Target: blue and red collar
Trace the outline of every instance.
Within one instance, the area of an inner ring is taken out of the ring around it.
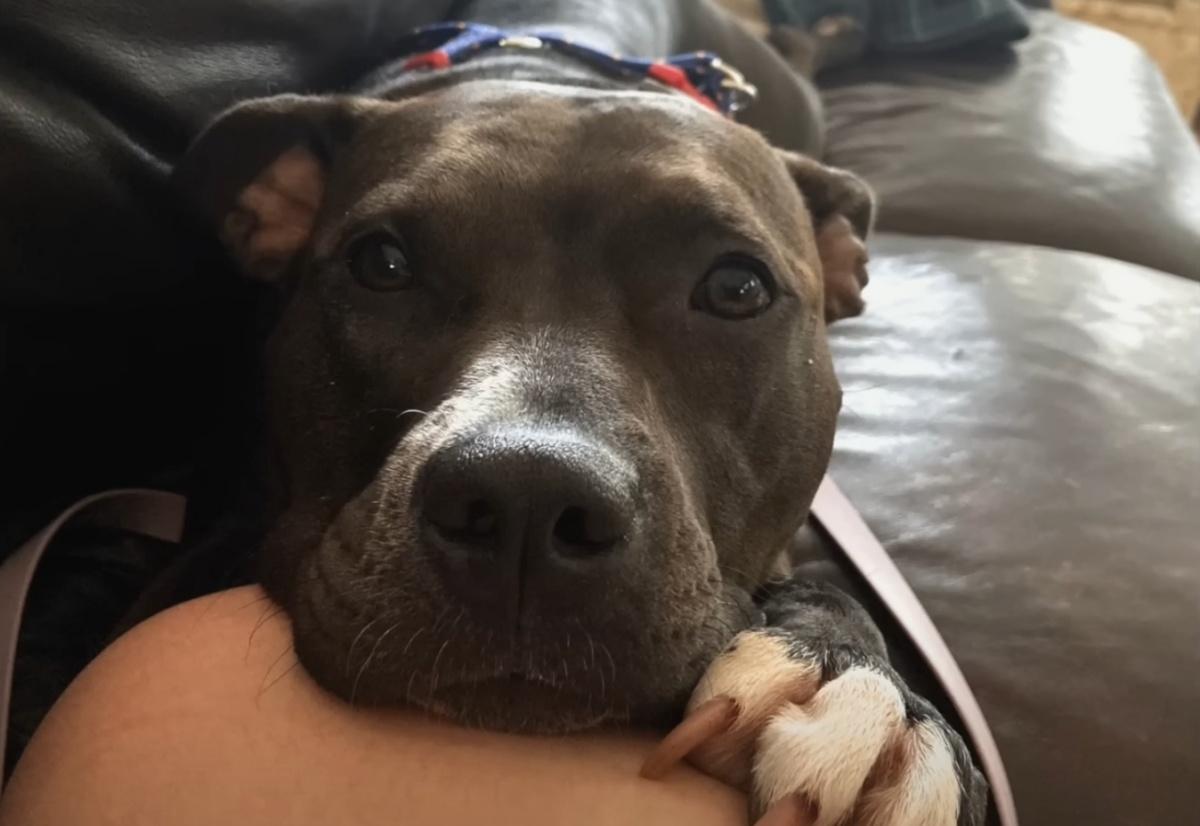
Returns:
[[[539,30],[516,33],[481,24],[457,22],[437,24],[416,30],[400,43],[401,53],[411,55],[402,65],[405,70],[443,70],[465,62],[487,51],[502,49],[546,50],[570,56],[612,76],[632,80],[650,79],[678,90],[705,106],[731,117],[751,104],[757,96],[757,90],[736,70],[711,53],[704,51],[678,55],[658,60],[637,59],[595,49],[553,32]]]

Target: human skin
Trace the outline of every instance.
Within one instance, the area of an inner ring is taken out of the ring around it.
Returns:
[[[75,682],[51,712],[24,755],[0,803],[0,826],[79,826],[99,824],[196,826],[222,823],[362,826],[406,824],[644,824],[745,825],[746,802],[740,793],[681,765],[660,782],[639,779],[638,768],[657,741],[656,733],[601,732],[565,737],[527,737],[464,729],[412,712],[355,709],[321,691],[295,662],[288,621],[256,587],[228,591],[182,605],[148,621],[110,646]]]

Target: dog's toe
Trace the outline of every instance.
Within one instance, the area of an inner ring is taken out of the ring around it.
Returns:
[[[952,826],[981,822],[981,808],[969,801],[986,800],[986,792],[959,739],[930,705],[911,694],[886,663],[874,663],[868,658],[831,676],[823,665],[827,658],[787,633],[773,628],[742,632],[726,652],[714,662],[693,693],[683,731],[690,761],[705,771],[750,792],[753,814],[764,824],[834,826],[845,822],[863,826]],[[969,805],[965,818],[959,818],[962,806]]]
[[[760,735],[753,771],[753,790],[756,803],[767,808],[789,795],[796,794],[815,803],[819,815],[818,824],[837,824],[852,811],[880,757],[892,745],[904,723],[904,706],[899,691],[884,677],[866,668],[853,668],[821,689],[809,703],[787,704],[779,708]]]
[[[790,703],[804,703],[816,694],[821,684],[821,668],[813,659],[795,656],[786,636],[767,630],[753,630],[740,633],[721,656],[711,664],[694,691],[688,706],[688,714],[716,698],[727,697],[734,702],[735,715],[728,729],[697,746],[691,753],[690,760],[712,775],[741,788],[749,786],[757,740],[770,719],[781,707]]]
[[[759,740],[753,775],[753,800],[760,809],[767,810],[792,795],[811,802],[817,811],[816,826],[833,826],[846,820],[864,826],[955,826],[959,804],[959,785],[952,751],[941,731],[930,722],[909,726],[900,693],[886,678],[867,669],[852,669],[821,690],[809,705],[787,705],[770,721]]]
[[[959,809],[963,798],[952,748],[941,728],[929,720],[907,728],[887,762],[877,768],[878,780],[874,788],[866,792],[859,804],[860,821],[866,826],[911,826],[953,824],[958,823]]]

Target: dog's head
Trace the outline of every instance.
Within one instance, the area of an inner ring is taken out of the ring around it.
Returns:
[[[840,396],[825,339],[826,320],[859,311],[872,198],[857,178],[769,147],[758,135],[674,96],[479,81],[401,101],[288,97],[244,104],[226,114],[196,142],[177,173],[248,274],[276,282],[286,299],[267,352],[271,435],[288,502],[263,548],[263,583],[292,616],[299,659],[323,686],[358,703],[412,702],[465,721],[501,728],[568,730],[614,719],[651,717],[677,706],[730,636],[754,618],[749,594],[762,583],[804,516],[828,461]]]

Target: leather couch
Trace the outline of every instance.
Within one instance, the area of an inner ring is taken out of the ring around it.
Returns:
[[[831,328],[845,403],[831,472],[887,546],[948,641],[996,732],[1025,826],[1144,826],[1197,822],[1200,747],[1200,149],[1175,108],[1160,73],[1137,46],[1118,36],[1041,10],[1033,13],[1034,35],[1010,51],[874,61],[827,78],[824,91],[831,124],[829,159],[864,175],[882,196],[866,315]],[[809,550],[810,566],[829,567],[831,557]]]
[[[1013,49],[872,60],[824,79],[831,161],[862,173],[883,197],[866,315],[834,328],[835,359],[847,394],[832,472],[887,545],[948,640],[996,730],[1025,824],[1113,826],[1194,822],[1200,767],[1200,156],[1156,69],[1136,47],[1117,36],[1036,10],[1033,36]],[[128,482],[193,491],[221,461],[199,434],[232,415],[220,387],[243,358],[248,336],[232,335],[252,315],[253,298],[237,280],[214,276],[217,252],[172,211],[165,183],[169,167],[200,123],[233,100],[273,91],[338,87],[372,63],[391,33],[443,15],[451,4],[413,0],[221,0],[226,13],[171,23],[150,39],[142,35],[143,4],[126,0],[55,0],[55,25],[46,25],[42,0],[3,0],[0,49],[0,378],[3,394],[0,548],[10,548],[74,496]],[[834,555],[805,534],[796,549],[800,565],[859,588]]]

